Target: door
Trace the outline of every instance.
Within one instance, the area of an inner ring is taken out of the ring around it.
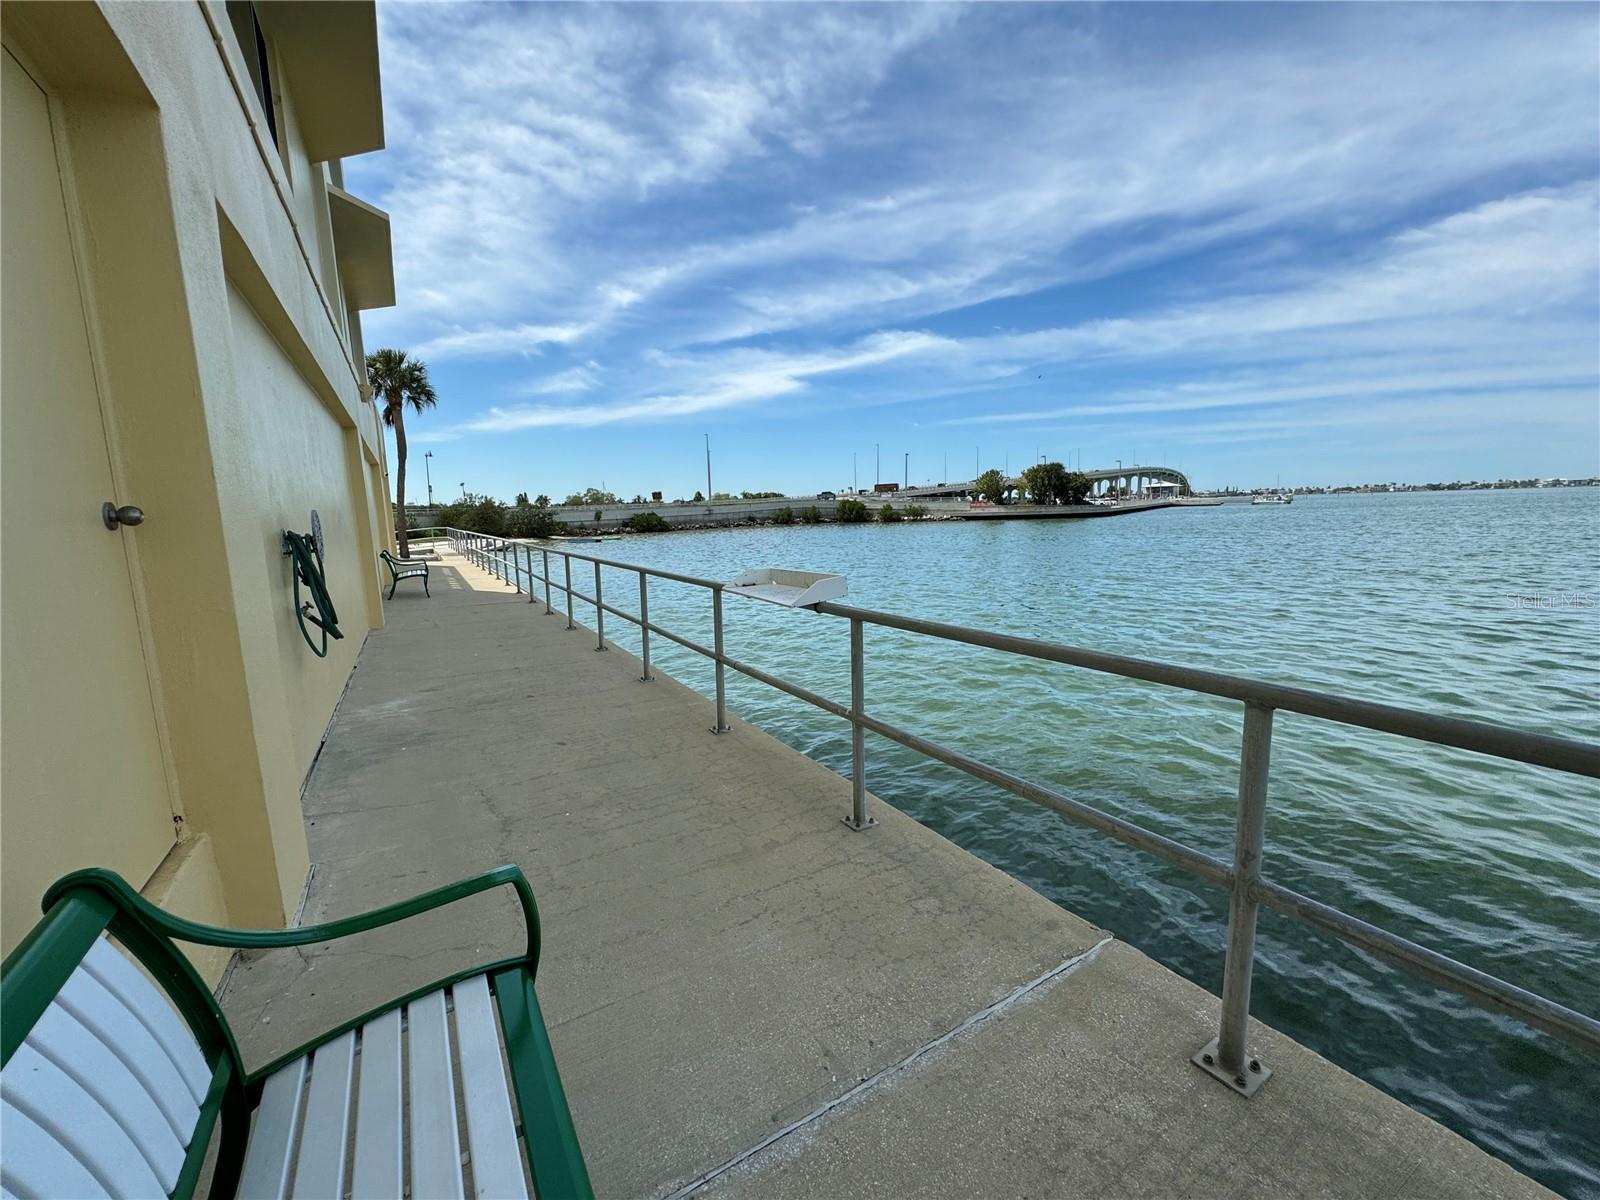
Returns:
[[[103,502],[138,503],[116,493],[47,96],[11,52],[5,51],[0,109],[0,238],[5,256],[0,286],[0,604],[0,937],[7,952],[37,919],[43,888],[67,870],[86,865],[111,866],[138,888],[145,883],[175,841],[173,811],[130,575],[129,544],[143,529],[108,530],[100,515]]]

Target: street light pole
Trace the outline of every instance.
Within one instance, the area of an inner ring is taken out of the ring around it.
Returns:
[[[881,445],[875,442],[875,485],[881,482]]]
[[[427,479],[428,502],[431,509],[433,505],[433,491],[431,483],[431,458],[434,456],[432,450],[425,452],[425,472]]]
[[[903,490],[908,490],[909,484],[909,452],[905,452],[904,459],[904,471]]]
[[[706,466],[707,483],[706,498],[707,506],[712,503],[713,492],[712,487],[711,454],[709,447],[709,434],[704,434],[705,440]]]

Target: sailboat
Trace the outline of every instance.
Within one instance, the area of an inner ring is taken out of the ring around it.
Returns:
[[[1252,505],[1287,505],[1293,503],[1293,492],[1283,492],[1281,485],[1281,476],[1278,476],[1274,492],[1261,494],[1254,497],[1251,502]]]

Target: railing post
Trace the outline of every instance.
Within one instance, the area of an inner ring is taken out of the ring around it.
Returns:
[[[650,638],[648,604],[647,576],[642,569],[639,573],[639,597],[640,627],[642,647],[642,670],[641,681],[647,682],[653,679],[650,668]]]
[[[1257,889],[1262,877],[1262,858],[1273,717],[1273,709],[1247,701],[1244,720],[1235,847],[1219,1035],[1192,1058],[1194,1063],[1243,1096],[1252,1096],[1272,1073],[1246,1048],[1258,905]]]
[[[851,617],[850,622],[852,756],[852,813],[841,820],[852,830],[861,831],[876,825],[876,820],[866,814],[864,731],[861,721],[864,711],[864,632],[862,619]]]
[[[571,630],[575,627],[573,619],[573,602],[571,572],[571,555],[563,552],[564,563],[566,602],[566,611],[567,619],[566,630]]]
[[[716,711],[715,722],[712,732],[716,734],[727,732],[729,728],[726,718],[724,656],[723,612],[722,603],[722,589],[719,585],[712,588],[713,602]]]
[[[594,570],[595,603],[597,624],[597,652],[606,650],[604,639],[604,610],[603,606],[601,564],[595,561]]]
[[[536,578],[533,574],[532,565],[532,546],[524,546],[526,571],[529,587],[529,604],[537,603],[536,590],[533,586]]]
[[[548,548],[541,548],[543,560],[543,580],[545,587],[546,615],[552,615],[551,592],[551,585]]]

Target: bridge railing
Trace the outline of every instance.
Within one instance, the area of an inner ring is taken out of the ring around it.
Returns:
[[[867,810],[865,733],[870,731],[1159,858],[1230,893],[1219,1035],[1192,1055],[1195,1064],[1242,1095],[1252,1095],[1272,1072],[1246,1045],[1257,916],[1262,905],[1323,931],[1478,1004],[1599,1054],[1600,1024],[1595,1018],[1483,972],[1263,877],[1262,862],[1274,713],[1280,710],[1591,778],[1600,778],[1600,745],[1220,673],[828,602],[813,611],[849,622],[851,695],[846,705],[728,655],[723,631],[723,582],[556,548],[449,530],[456,550],[536,602],[542,585],[545,615],[554,614],[553,592],[562,593],[568,629],[574,629],[574,599],[594,607],[597,650],[605,650],[605,618],[609,614],[640,627],[644,683],[651,680],[650,637],[659,636],[711,660],[715,669],[714,734],[727,731],[725,669],[731,669],[850,722],[852,741],[852,810],[841,819],[853,830],[865,831],[877,823]],[[1231,859],[1225,861],[1032,781],[874,717],[866,709],[864,692],[865,626],[871,625],[1238,701],[1244,712],[1234,846]],[[714,645],[706,647],[650,621],[648,588],[652,578],[697,587],[710,592]],[[602,567],[637,575],[638,616],[604,600]],[[573,563],[592,566],[593,596],[573,586]],[[560,581],[552,577],[552,559],[559,559]]]

